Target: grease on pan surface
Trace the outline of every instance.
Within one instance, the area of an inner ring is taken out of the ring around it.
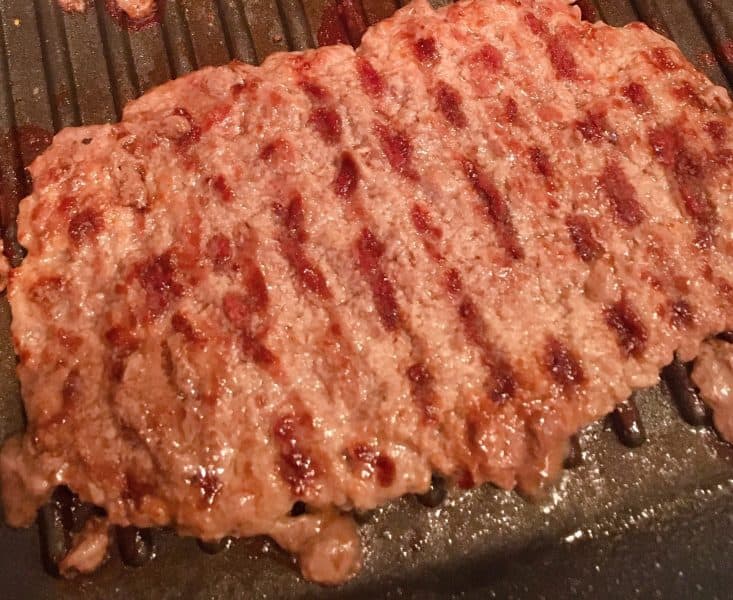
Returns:
[[[652,429],[652,436],[654,435],[654,431]],[[420,546],[420,544],[416,544],[416,547]],[[369,526],[367,526],[367,531],[369,530]],[[704,476],[700,474],[700,477],[702,477]],[[480,506],[481,505],[477,505],[476,507]],[[488,495],[490,496],[491,494],[489,493]],[[498,530],[501,528],[497,529]],[[447,508],[446,510],[448,510]],[[500,510],[499,512],[501,512]]]

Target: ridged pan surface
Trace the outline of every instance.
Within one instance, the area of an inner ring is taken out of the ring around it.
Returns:
[[[581,434],[575,463],[548,497],[534,503],[487,486],[465,493],[452,492],[436,507],[428,508],[413,498],[404,498],[360,518],[366,554],[365,568],[355,580],[335,590],[304,583],[288,557],[265,539],[240,540],[218,553],[164,531],[151,532],[157,556],[139,567],[123,566],[116,544],[107,563],[95,575],[66,582],[47,575],[41,560],[37,527],[19,531],[0,526],[0,596],[4,598],[440,598],[448,596],[518,598],[603,597],[726,598],[733,586],[733,448],[721,442],[709,427],[688,424],[702,419],[686,389],[684,365],[668,368],[660,386],[635,394],[631,403]],[[257,64],[272,52],[315,47],[324,15],[334,17],[333,6],[322,0],[166,0],[160,23],[137,31],[122,27],[104,8],[104,0],[82,15],[64,15],[52,0],[0,0],[0,214],[5,244],[19,261],[20,249],[13,246],[16,204],[29,188],[24,169],[62,127],[116,121],[126,102],[160,83],[206,65],[224,64],[233,58]],[[689,59],[719,85],[733,85],[733,2],[727,0],[579,0],[585,17],[619,25],[638,19],[677,42]],[[10,310],[3,296],[0,302],[0,440],[23,427],[22,407],[9,334]],[[392,0],[357,0],[351,4],[366,25],[390,15],[400,5]]]

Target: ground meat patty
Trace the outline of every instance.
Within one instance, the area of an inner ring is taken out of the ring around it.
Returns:
[[[307,577],[324,582],[340,582],[358,570],[359,554],[356,527],[344,511],[370,508],[407,492],[424,492],[434,471],[467,488],[486,481],[534,494],[554,479],[566,452],[568,435],[611,410],[634,389],[653,384],[675,350],[688,360],[708,335],[733,326],[733,246],[728,234],[733,218],[733,116],[729,96],[692,69],[674,45],[639,23],[620,29],[580,22],[579,11],[560,0],[474,0],[435,11],[417,1],[367,32],[358,51],[344,45],[269,57],[260,68],[241,64],[206,69],[164,85],[129,105],[120,124],[64,130],[32,167],[34,193],[20,204],[19,233],[29,255],[10,280],[13,326],[29,432],[6,443],[1,456],[3,498],[10,523],[25,526],[58,483],[105,509],[112,524],[167,525],[204,539],[268,534],[299,556]],[[306,515],[289,516],[295,501],[306,503]]]

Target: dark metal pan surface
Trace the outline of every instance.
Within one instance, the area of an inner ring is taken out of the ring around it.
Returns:
[[[705,420],[686,387],[683,364],[664,371],[664,383],[634,396],[634,406],[582,432],[575,465],[546,499],[532,503],[488,486],[466,493],[451,492],[437,507],[428,508],[413,498],[404,498],[361,518],[366,552],[366,567],[355,580],[336,590],[303,583],[288,557],[266,539],[242,540],[215,554],[204,552],[195,542],[164,531],[152,532],[157,557],[139,567],[124,566],[115,547],[109,561],[95,575],[66,582],[47,575],[41,562],[37,527],[20,531],[0,526],[0,596],[4,598],[424,598],[559,598],[564,597],[727,598],[733,585],[733,450],[708,427],[691,425]],[[82,15],[64,15],[51,0],[0,0],[0,213],[6,245],[14,239],[15,210],[28,185],[24,169],[61,127],[117,120],[125,103],[156,85],[205,65],[222,64],[233,58],[256,63],[272,52],[316,46],[323,13],[331,8],[322,0],[167,0],[161,23],[137,31],[123,27],[103,9],[104,0]],[[726,0],[582,0],[584,16],[618,25],[638,19],[677,41],[684,53],[718,85],[733,85],[733,2]],[[0,300],[0,440],[23,427],[22,408],[8,331],[10,312],[4,297]],[[372,24],[398,8],[396,0],[356,0],[364,22]],[[434,505],[440,498],[422,499]]]

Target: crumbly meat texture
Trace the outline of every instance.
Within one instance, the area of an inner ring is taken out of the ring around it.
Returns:
[[[726,440],[733,441],[733,344],[720,340],[710,340],[703,345],[694,365],[692,373],[692,379],[699,389],[703,398],[713,411],[713,418],[716,429]]]
[[[535,493],[556,476],[573,431],[607,413],[635,389],[651,385],[675,351],[691,359],[706,336],[733,326],[732,208],[733,128],[730,98],[690,66],[673,44],[639,23],[619,29],[580,21],[579,10],[560,0],[474,0],[435,10],[417,1],[368,31],[358,51],[344,45],[269,57],[260,68],[241,64],[205,69],[160,87],[127,106],[121,124],[64,130],[32,167],[34,193],[20,204],[19,233],[29,255],[10,281],[13,327],[29,430],[5,444],[1,458],[4,504],[11,524],[26,525],[56,485],[65,483],[85,500],[104,507],[112,524],[172,525],[185,534],[211,539],[267,533],[299,556],[308,578],[340,582],[355,572],[360,558],[356,528],[343,511],[371,508],[404,493],[425,491],[435,471],[468,488],[486,481]],[[309,507],[302,517],[288,515],[296,499]]]

